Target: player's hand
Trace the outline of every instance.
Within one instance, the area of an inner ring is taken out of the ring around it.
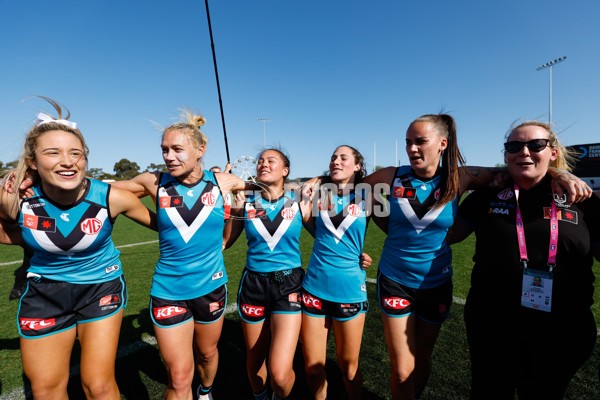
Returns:
[[[372,263],[372,258],[366,253],[362,253],[360,257],[360,265],[361,269],[365,270],[369,268]]]

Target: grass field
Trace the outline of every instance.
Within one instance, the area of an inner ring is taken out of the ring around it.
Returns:
[[[112,236],[117,246],[147,242],[151,243],[120,248],[129,294],[129,300],[122,327],[117,365],[117,378],[123,399],[162,399],[167,381],[166,372],[155,343],[148,307],[149,292],[154,265],[159,255],[156,234],[120,216]],[[434,368],[423,399],[467,399],[469,390],[470,366],[460,299],[465,299],[468,290],[475,238],[471,237],[464,242],[454,246],[455,294],[457,300],[452,308],[450,318],[444,325],[434,353]],[[16,324],[18,301],[7,301],[13,282],[13,272],[19,264],[1,265],[21,258],[22,252],[18,246],[0,246],[0,400],[31,398],[28,383],[22,372],[19,349],[19,337]],[[371,309],[367,317],[361,353],[361,365],[364,375],[363,399],[389,399],[389,363],[382,325],[375,295],[375,283],[368,283],[368,290]],[[219,345],[220,353],[220,367],[214,387],[215,399],[251,398],[244,367],[245,354],[239,318],[236,311],[226,314],[224,329]],[[575,377],[569,388],[567,399],[600,400],[600,383],[598,379],[599,351],[597,347],[593,356]],[[225,252],[225,261],[229,277],[229,305],[235,303],[238,284],[245,261],[246,242],[243,234],[235,246]],[[375,260],[367,275],[372,279],[376,278],[377,266],[385,235],[371,223],[364,249]],[[345,395],[335,360],[334,345],[330,342],[327,367],[330,399],[344,399]],[[295,364],[297,379],[291,398],[298,399],[308,398],[300,348],[298,348]],[[72,399],[84,398],[78,376],[79,353],[76,346],[72,359],[72,377],[69,384],[69,392]],[[312,247],[312,238],[304,231],[301,241],[303,265],[307,265]],[[597,322],[599,315],[600,293],[596,289],[594,311]],[[595,272],[600,274],[600,266],[596,262]]]

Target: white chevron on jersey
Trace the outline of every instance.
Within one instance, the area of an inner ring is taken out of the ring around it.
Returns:
[[[204,205],[201,212],[200,212],[189,226],[187,224],[180,215],[177,208],[166,208],[164,209],[167,215],[173,224],[178,230],[181,236],[186,243],[189,241],[205,221],[213,210],[214,206],[210,206]],[[159,187],[159,197],[168,197],[170,196],[163,187]],[[219,186],[214,186],[210,193],[211,193],[217,198],[219,194]],[[202,201],[199,198],[198,201]]]
[[[336,245],[342,239],[344,235],[347,230],[357,218],[359,216],[353,216],[349,214],[345,217],[342,223],[336,229],[331,221],[327,211],[320,211],[320,215],[322,219],[324,224],[327,228],[333,235]],[[364,205],[365,201],[363,199],[358,206],[362,212],[364,209]],[[345,212],[343,210],[339,212]]]
[[[407,198],[398,198],[397,200],[400,207],[403,213],[406,218],[412,225],[415,229],[416,233],[419,234],[437,218],[442,211],[443,211],[444,207],[439,207],[430,209],[423,217],[422,220],[418,218],[409,202]]]
[[[260,235],[265,241],[269,247],[271,251],[275,248],[281,238],[287,230],[290,225],[293,221],[293,218],[289,219],[284,218],[279,226],[275,232],[272,236],[270,234],[262,223],[261,218],[254,218],[250,220],[257,231]],[[292,207],[290,207],[294,212],[294,216],[299,210],[298,203],[293,203]],[[246,210],[251,210],[255,209],[251,203],[246,203]],[[266,214],[264,218],[268,218]]]
[[[84,235],[82,239],[74,246],[69,250],[66,251],[59,248],[51,241],[46,232],[35,230],[31,230],[32,235],[38,244],[48,252],[64,255],[70,257],[77,252],[86,250],[94,241],[97,237],[97,235]],[[107,208],[101,208],[95,218],[99,219],[103,225],[108,217]],[[23,214],[31,215],[35,215],[32,210],[27,207],[23,207],[22,210]]]

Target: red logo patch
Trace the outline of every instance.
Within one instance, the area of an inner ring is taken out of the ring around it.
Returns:
[[[80,225],[81,231],[88,235],[91,235],[96,234],[100,231],[102,227],[102,223],[99,219],[95,218],[86,218]]]
[[[393,193],[393,197],[400,198],[405,198],[414,199],[416,196],[416,192],[414,188],[412,188],[408,187],[408,188],[400,186],[401,187],[395,187]]]
[[[168,318],[185,313],[186,312],[186,308],[179,307],[175,306],[169,306],[165,307],[159,308],[154,308],[154,317],[157,319],[163,319]]]
[[[281,212],[282,217],[286,220],[291,220],[293,219],[295,215],[295,211],[293,209],[289,208],[283,208]]]
[[[435,200],[439,200],[441,193],[441,189],[438,188],[434,193],[434,196]]]
[[[250,219],[254,219],[256,215],[256,210],[254,209],[252,209],[247,211],[247,218]]]
[[[410,306],[410,302],[406,299],[397,297],[390,297],[388,298],[383,298],[383,307],[393,309],[400,310]]]
[[[55,325],[55,318],[49,319],[38,319],[24,318],[20,318],[20,325],[22,330],[39,330],[47,328]]]
[[[296,293],[292,293],[288,295],[288,301],[293,302],[298,302],[298,294]]]
[[[254,317],[262,317],[264,314],[264,307],[253,306],[245,304],[243,304],[242,307],[242,312],[246,315]]]
[[[202,203],[206,206],[212,207],[213,206],[216,204],[216,198],[213,194],[209,192],[202,195],[201,198]]]
[[[349,215],[353,216],[354,217],[358,217],[362,211],[358,205],[354,204],[350,204],[347,208]]]
[[[513,192],[511,189],[507,188],[498,193],[498,195],[497,197],[502,200],[507,200],[513,197]]]
[[[210,303],[209,308],[210,306],[210,312],[212,312],[216,311],[220,309],[220,303],[218,302],[212,302],[214,303]]]
[[[303,294],[302,297],[303,303],[308,307],[314,308],[319,310],[322,308],[322,304],[320,299],[314,297],[307,294]]]
[[[119,297],[115,295],[109,295],[101,298],[99,302],[99,306],[103,306],[108,305],[112,303],[115,303],[119,301]]]

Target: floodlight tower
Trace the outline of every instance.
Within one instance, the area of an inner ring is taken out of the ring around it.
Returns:
[[[565,57],[562,57],[546,63],[537,67],[536,70],[539,71],[546,68],[549,68],[549,125],[553,124],[552,123],[552,73],[553,65],[554,65],[566,60],[567,56],[563,56]]]
[[[263,148],[266,148],[266,122],[270,122],[273,120],[269,119],[261,118],[257,118],[257,121],[259,121],[263,122],[264,133],[264,137]]]

